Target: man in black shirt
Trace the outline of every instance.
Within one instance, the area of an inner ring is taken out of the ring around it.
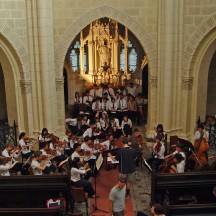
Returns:
[[[130,194],[130,190],[133,177],[133,174],[135,170],[136,165],[135,162],[136,157],[136,153],[135,149],[128,146],[128,139],[127,137],[123,137],[122,141],[123,145],[123,149],[122,147],[117,153],[115,159],[119,161],[119,169],[120,175],[126,175],[126,179],[127,181],[126,186],[127,184],[126,196],[129,196]]]

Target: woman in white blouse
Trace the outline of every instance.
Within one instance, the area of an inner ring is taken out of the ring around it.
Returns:
[[[81,167],[81,163],[80,158],[76,157],[75,157],[72,162],[71,175],[71,185],[72,185],[76,187],[83,187],[84,191],[88,194],[88,197],[94,197],[95,193],[93,188],[90,182],[82,178],[81,175],[85,175],[85,174],[92,169],[88,168]]]

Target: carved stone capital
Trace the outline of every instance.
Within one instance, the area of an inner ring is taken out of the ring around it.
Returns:
[[[158,84],[158,77],[156,76],[151,76],[149,80],[150,84],[152,88],[157,88]]]
[[[63,91],[64,89],[64,78],[62,77],[63,78],[59,77],[61,78],[56,78],[56,90],[59,91]]]
[[[186,76],[182,78],[182,88],[186,90],[191,90],[193,85],[193,77],[187,76]]]
[[[20,85],[21,91],[23,94],[27,94],[32,92],[32,84],[31,80],[20,80]]]

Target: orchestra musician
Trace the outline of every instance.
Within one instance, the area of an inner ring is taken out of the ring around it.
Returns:
[[[46,165],[48,164],[45,163],[41,164],[41,162],[42,162],[44,158],[43,159],[42,152],[40,151],[35,151],[33,155],[32,154],[32,159],[31,166],[33,173],[33,175],[42,175],[44,170],[46,169]],[[47,163],[49,162],[48,160]]]
[[[117,118],[111,117],[110,119],[111,131],[114,135],[114,138],[118,139],[122,134],[122,130],[119,123],[119,119]]]
[[[7,158],[9,159],[7,163],[10,167],[14,163],[16,164],[10,169],[15,171],[20,174],[21,174],[22,170],[22,164],[18,162],[17,161],[17,160],[20,155],[20,150],[19,148],[15,148],[12,144],[8,143],[5,148],[2,152],[2,156]]]
[[[7,157],[0,156],[0,176],[10,176],[10,169],[14,166],[16,162],[15,162],[10,165],[9,164],[8,162],[10,161],[10,158],[5,158]]]
[[[22,158],[28,159],[33,153],[35,151],[31,150],[32,144],[26,142],[30,140],[29,139],[26,134],[25,132],[21,132],[19,136],[19,144],[21,148],[22,156]]]
[[[147,162],[152,165],[153,169],[154,167],[156,171],[157,171],[159,167],[164,161],[165,146],[164,145],[162,141],[161,143],[162,137],[160,136],[156,136],[155,140],[156,140],[155,144],[153,145],[152,154],[152,158],[148,159]]]
[[[122,132],[123,136],[131,136],[132,134],[132,123],[131,119],[129,119],[127,115],[124,115],[123,118],[121,125],[122,129]]]
[[[43,171],[44,174],[53,174],[58,172],[57,167],[53,164],[52,164],[51,160],[55,158],[57,155],[55,150],[51,149],[48,147],[48,143],[44,142],[46,143],[43,143],[42,148],[40,150],[44,159],[44,160],[41,161],[41,165],[43,166],[45,164],[46,165],[44,170]]]
[[[168,155],[165,156],[165,159],[172,158],[172,160],[170,160],[169,164],[171,165],[175,165],[176,167],[175,171],[172,166],[172,170],[173,170],[177,173],[184,173],[185,169],[186,161],[186,155],[184,151],[184,147],[181,143],[177,143],[176,146],[176,150],[172,153]],[[168,166],[170,169],[169,165]]]
[[[209,134],[204,128],[204,125],[200,124],[198,127],[196,133],[195,131],[194,142],[194,152],[197,160],[195,160],[195,168],[199,167],[197,166],[205,167],[208,163],[208,156],[209,146],[208,142]],[[197,163],[198,162],[200,163]]]
[[[83,188],[85,192],[88,196],[89,197],[94,197],[95,193],[93,188],[91,184],[88,180],[82,178],[81,175],[83,175],[87,174],[87,172],[91,170],[91,169],[86,166],[87,167],[82,167],[82,164],[79,157],[75,157],[72,162],[71,175],[71,185],[77,187],[83,187]]]
[[[156,128],[155,134],[153,135],[153,139],[155,139],[158,135],[162,138],[161,141],[164,145],[165,147],[165,152],[167,149],[167,136],[166,132],[165,132],[162,124],[158,124]]]
[[[72,154],[74,145],[75,144],[75,140],[74,141],[73,137],[76,138],[75,137],[70,130],[67,130],[65,136],[61,139],[63,140],[61,141],[66,143],[65,150],[65,154],[69,156]]]

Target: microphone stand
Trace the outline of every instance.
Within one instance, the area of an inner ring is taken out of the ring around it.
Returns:
[[[97,202],[97,195],[96,197],[97,191],[97,179],[96,181],[97,177],[97,173],[99,172],[100,168],[98,170],[96,166],[97,160],[96,160],[92,171],[94,179],[94,187],[95,191],[94,204],[92,205],[93,209],[93,212],[92,210],[91,214],[97,211],[99,211],[104,213],[108,213],[110,212],[99,208],[98,209]]]

